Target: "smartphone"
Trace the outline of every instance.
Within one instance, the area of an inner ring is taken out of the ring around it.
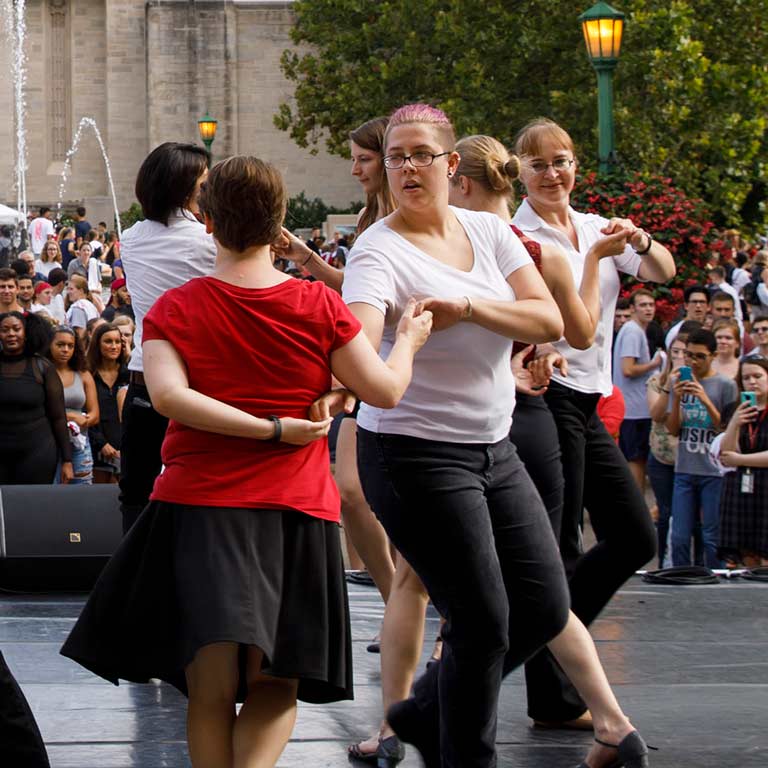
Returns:
[[[745,391],[741,393],[741,403],[748,403],[752,407],[757,407],[757,399],[756,392],[750,391]]]
[[[693,381],[693,376],[692,369],[688,366],[682,366],[678,369],[679,375],[679,381]]]

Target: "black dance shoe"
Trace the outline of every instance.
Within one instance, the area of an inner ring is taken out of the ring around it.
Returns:
[[[649,768],[649,748],[643,739],[637,731],[632,731],[618,744],[612,744],[595,738],[596,742],[606,747],[617,750],[618,755],[616,760],[602,768],[645,768]],[[577,768],[590,768],[586,762],[582,762]]]
[[[375,768],[393,768],[405,758],[405,748],[396,736],[391,736],[384,739],[379,739],[377,750],[371,753],[361,752],[359,744],[350,745],[348,752],[350,759],[377,766]]]
[[[400,740],[413,746],[419,751],[426,768],[440,768],[439,726],[419,710],[413,698],[410,698],[394,704],[387,710],[387,722]]]

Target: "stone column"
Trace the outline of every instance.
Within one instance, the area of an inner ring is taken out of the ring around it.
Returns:
[[[71,116],[69,95],[71,91],[71,80],[69,50],[69,32],[67,0],[49,0],[48,4],[49,16],[50,44],[46,80],[50,150],[50,161],[55,163],[64,162],[71,135]]]

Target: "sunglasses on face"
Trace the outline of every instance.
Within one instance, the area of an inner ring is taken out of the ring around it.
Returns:
[[[711,354],[707,353],[693,352],[686,350],[684,353],[685,358],[703,362],[709,358]]]

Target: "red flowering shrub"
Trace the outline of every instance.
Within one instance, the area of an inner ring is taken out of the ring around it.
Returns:
[[[636,174],[628,176],[617,174],[598,177],[595,172],[589,172],[579,179],[572,194],[572,205],[576,210],[596,213],[609,218],[616,216],[631,218],[635,225],[651,233],[655,239],[667,247],[675,259],[677,270],[675,278],[665,285],[650,284],[641,286],[651,290],[657,300],[657,320],[666,324],[676,317],[682,304],[684,286],[706,282],[705,264],[711,251],[725,253],[725,245],[716,235],[710,213],[703,201],[688,197],[685,193],[673,186],[669,178]],[[627,296],[642,285],[634,279],[624,276],[622,295]]]

